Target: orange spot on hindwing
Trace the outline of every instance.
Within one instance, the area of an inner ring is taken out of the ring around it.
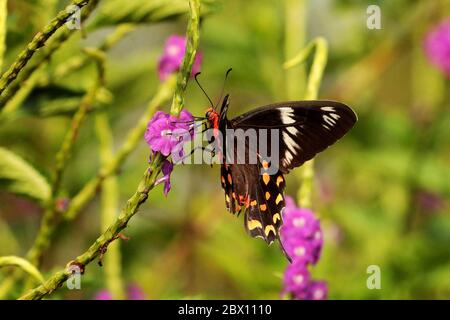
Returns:
[[[264,173],[263,176],[263,180],[266,185],[269,183],[270,179],[270,175],[268,173]]]

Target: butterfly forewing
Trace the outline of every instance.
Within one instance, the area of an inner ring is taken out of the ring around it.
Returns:
[[[347,106],[341,103],[332,101],[297,101],[285,102],[266,106],[251,111],[231,120],[232,127],[236,129],[241,128],[245,130],[249,128],[260,129],[279,129],[279,143],[278,147],[279,157],[279,168],[283,173],[287,173],[293,168],[300,166],[306,161],[312,159],[315,155],[334,143],[353,127],[357,119],[356,114]]]

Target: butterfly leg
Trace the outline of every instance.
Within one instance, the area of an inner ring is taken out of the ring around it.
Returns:
[[[202,146],[198,146],[194,148],[190,151],[190,152],[179,159],[179,162],[181,162],[185,159],[191,156],[198,150],[200,150],[210,152],[211,155],[213,155],[214,150],[209,149],[206,147]]]

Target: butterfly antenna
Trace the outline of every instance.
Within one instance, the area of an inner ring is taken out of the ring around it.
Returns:
[[[194,78],[197,84],[207,98],[211,105],[211,107],[214,107],[214,105],[212,101],[204,89],[199,82],[197,78],[201,73],[202,72],[199,72],[195,74]]]
[[[232,70],[232,68],[229,68],[226,73],[223,84],[221,92],[220,97],[214,109],[218,109],[217,108],[219,104],[222,99],[224,92],[224,90],[227,78],[229,74]]]

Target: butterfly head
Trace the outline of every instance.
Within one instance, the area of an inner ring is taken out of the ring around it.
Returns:
[[[219,120],[219,115],[217,111],[213,108],[211,107],[207,109],[205,116],[207,120],[210,125],[210,127],[217,129],[218,128]]]

